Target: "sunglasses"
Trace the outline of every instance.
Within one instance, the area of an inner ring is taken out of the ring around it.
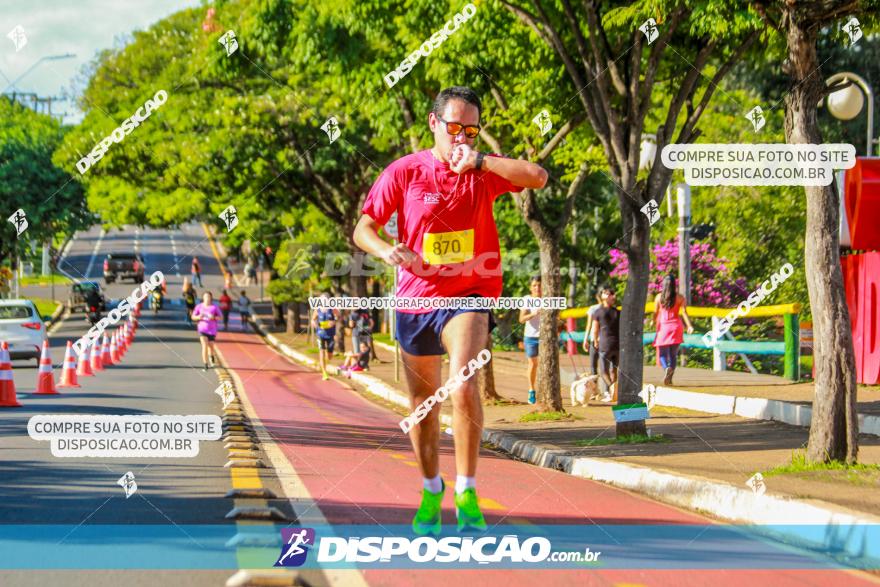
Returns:
[[[445,124],[447,133],[453,136],[458,136],[463,130],[466,137],[472,139],[477,137],[481,129],[481,127],[477,125],[463,125],[458,122],[452,122],[444,120],[435,114],[436,117],[440,122]]]

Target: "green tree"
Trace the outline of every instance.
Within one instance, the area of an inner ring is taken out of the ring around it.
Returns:
[[[0,203],[0,215],[2,222],[0,229],[0,263],[14,254],[24,255],[27,241],[50,242],[58,235],[69,234],[92,223],[92,217],[85,208],[83,190],[76,178],[52,163],[52,154],[63,139],[65,131],[55,119],[32,111],[3,97],[0,101]],[[15,228],[6,219],[19,209],[24,209],[28,224],[27,230],[17,239]]]

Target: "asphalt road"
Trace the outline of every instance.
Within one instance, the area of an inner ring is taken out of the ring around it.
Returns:
[[[203,442],[195,458],[143,459],[54,458],[47,444],[28,438],[27,421],[34,414],[221,414],[221,403],[213,391],[218,383],[217,372],[202,372],[196,333],[185,325],[181,306],[167,306],[157,318],[144,311],[136,340],[121,364],[81,382],[83,387],[52,396],[33,396],[37,372],[31,363],[16,363],[15,378],[23,408],[0,409],[0,531],[12,525],[43,525],[60,542],[83,542],[82,558],[98,557],[91,530],[112,527],[154,528],[160,538],[131,544],[130,559],[94,561],[94,571],[0,570],[0,585],[140,585],[223,585],[231,570],[135,571],[138,550],[172,544],[168,560],[180,553],[209,557],[195,526],[230,527],[224,517],[232,505],[224,495],[233,485],[222,442]],[[606,556],[638,556],[646,562],[642,569],[625,569],[608,563],[591,568],[504,570],[486,568],[430,570],[419,569],[367,570],[357,575],[315,571],[306,574],[313,585],[438,585],[479,583],[483,585],[605,585],[617,587],[703,585],[876,585],[868,574],[850,571],[785,568],[786,556],[801,560],[811,555],[767,540],[759,544],[705,543],[714,521],[610,486],[512,460],[487,448],[481,452],[478,487],[489,526],[513,532],[552,532],[552,526],[579,526],[587,533],[600,526],[614,543]],[[255,413],[254,423],[265,427],[264,457],[276,468],[263,474],[263,486],[288,499],[272,501],[300,526],[358,525],[378,534],[409,523],[422,485],[409,443],[398,427],[400,416],[372,402],[342,382],[327,380],[279,355],[254,334],[238,332],[237,318],[217,339],[220,351],[243,393],[243,404]],[[97,228],[76,237],[61,268],[74,276],[98,279],[104,254],[113,250],[139,250],[145,257],[148,273],[160,269],[167,277],[171,296],[177,295],[193,254],[200,258],[207,287],[218,293],[223,278],[201,226],[189,225],[175,231],[132,229],[102,235]],[[730,547],[731,568],[662,568],[661,543],[651,546],[624,536],[626,526],[679,526],[693,531],[691,542],[711,556],[726,556]],[[89,327],[80,313],[65,320],[51,335],[53,361],[58,369],[66,342],[82,336]],[[450,484],[455,477],[451,437],[444,435],[441,448],[441,473]],[[129,470],[135,475],[139,490],[127,500],[116,481]],[[129,295],[134,284],[113,284],[107,289],[112,298]],[[444,503],[444,523],[454,524],[451,490]],[[49,547],[46,566],[55,567]],[[38,287],[23,293],[45,295]]]
[[[36,414],[91,414],[220,415],[222,405],[214,391],[219,382],[215,371],[203,372],[197,333],[184,323],[184,307],[168,305],[155,318],[151,311],[143,311],[135,340],[121,363],[92,377],[80,378],[80,389],[59,389],[60,395],[44,396],[34,395],[38,373],[32,362],[17,361],[12,364],[21,408],[0,410],[0,505],[2,524],[79,525],[69,536],[57,536],[58,540],[74,541],[88,525],[158,525],[179,533],[182,548],[198,549],[198,539],[189,537],[188,525],[233,525],[224,517],[233,505],[224,495],[232,486],[223,441],[201,442],[197,458],[56,458],[51,455],[48,442],[35,441],[27,435],[27,419]],[[207,286],[218,292],[223,278],[200,225],[190,225],[179,231],[134,230],[114,231],[102,236],[98,227],[76,237],[60,267],[72,276],[102,282],[102,261],[107,252],[137,250],[143,254],[148,273],[159,269],[166,275],[170,295],[177,296],[193,255],[199,255]],[[66,343],[82,336],[90,327],[81,311],[71,315],[50,333],[51,354],[57,383]],[[64,583],[88,585],[150,582],[151,572],[64,573]],[[53,573],[26,571],[0,572],[0,585],[44,585]],[[180,576],[170,584],[218,585],[231,575],[230,571],[200,571]],[[138,491],[127,499],[117,480],[129,470],[135,475]],[[130,294],[135,285],[131,282],[108,285],[108,296],[117,300]],[[48,296],[48,288],[27,288],[22,294]],[[58,299],[67,298],[56,290]]]

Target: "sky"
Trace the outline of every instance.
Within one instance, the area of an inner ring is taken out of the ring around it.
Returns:
[[[203,0],[0,0],[0,79],[1,93],[12,93],[10,83],[25,74],[14,86],[18,92],[35,93],[42,97],[60,98],[69,93],[84,66],[91,62],[99,51],[116,46],[119,39],[136,30],[144,30],[157,21],[180,10],[201,5]],[[72,101],[54,103],[53,99],[52,114],[64,113],[63,121],[67,124],[76,124],[83,117]],[[27,42],[17,50],[14,41],[7,35],[18,26],[22,26]],[[55,60],[44,60],[29,72],[27,71],[42,58],[72,54],[76,57]]]

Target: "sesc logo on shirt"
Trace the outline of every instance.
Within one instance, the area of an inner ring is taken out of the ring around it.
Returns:
[[[423,194],[423,203],[426,205],[435,205],[440,203],[441,193],[433,193],[427,192]]]

